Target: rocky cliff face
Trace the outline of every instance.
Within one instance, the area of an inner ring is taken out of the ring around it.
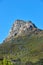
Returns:
[[[26,21],[20,20],[16,20],[10,30],[7,40],[12,39],[10,38],[18,36],[29,35],[31,33],[38,33],[38,31],[41,31],[30,21]]]

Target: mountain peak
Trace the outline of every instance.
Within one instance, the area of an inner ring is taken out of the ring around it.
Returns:
[[[37,34],[38,28],[35,26],[36,25],[31,22],[33,21],[28,21],[20,20],[16,20],[11,28],[7,39],[12,39],[10,38],[18,36],[29,35],[31,33],[36,32]]]
[[[27,32],[32,31],[32,29],[37,28],[31,21],[24,21],[24,20],[16,20],[11,28],[9,33],[9,37],[16,36],[16,35],[21,35],[25,31],[27,35]],[[28,31],[26,32],[26,31]],[[28,30],[27,30],[28,29]]]

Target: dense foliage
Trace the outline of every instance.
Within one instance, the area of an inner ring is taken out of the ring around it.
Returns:
[[[19,62],[11,62],[11,61],[6,59],[5,57],[2,62],[0,59],[0,65],[43,65],[43,59],[41,59],[35,63],[27,61],[26,63],[22,63],[19,59]]]
[[[7,42],[4,42],[4,43],[0,45],[0,57],[4,56],[3,57],[5,56],[6,57],[2,60],[4,61],[0,61],[0,65],[43,65],[43,59],[42,61],[43,55],[43,36],[35,35],[30,35],[32,36],[28,36],[18,37],[14,39],[15,38],[11,38],[13,39]],[[17,61],[16,60],[16,64],[14,60],[18,59],[19,58],[20,58],[19,62]],[[9,56],[9,59],[6,59],[7,56]],[[11,60],[11,58],[12,58],[12,59]],[[39,60],[40,59],[42,60]],[[12,62],[12,60],[13,60],[13,61]]]

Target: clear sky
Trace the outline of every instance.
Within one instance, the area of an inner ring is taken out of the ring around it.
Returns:
[[[4,40],[7,36],[12,25],[16,19],[19,19],[28,20],[26,21],[30,20],[34,23],[35,23],[38,28],[43,29],[43,0],[0,0],[0,44],[3,40],[3,38]]]

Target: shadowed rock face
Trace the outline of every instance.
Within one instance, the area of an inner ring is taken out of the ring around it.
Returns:
[[[11,29],[8,37],[19,35],[23,32],[21,31],[25,31],[25,32],[29,30],[34,30],[32,29],[37,27],[31,22],[26,22],[22,20],[16,20],[13,25]]]
[[[7,38],[7,40],[11,39],[13,37],[26,35],[30,35],[28,34],[35,32],[36,33],[40,30],[30,21],[26,21],[20,20],[16,20],[12,26],[10,30],[9,34]]]

